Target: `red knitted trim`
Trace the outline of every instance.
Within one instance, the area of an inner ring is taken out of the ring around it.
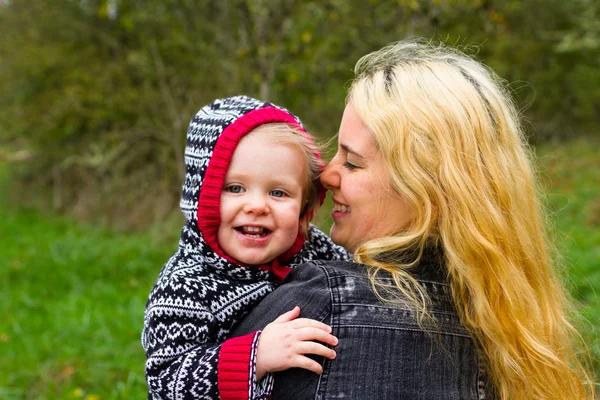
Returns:
[[[220,197],[227,170],[231,162],[232,156],[242,137],[257,127],[267,123],[278,122],[287,123],[297,128],[311,140],[310,135],[297,122],[291,115],[275,107],[270,106],[251,111],[236,120],[224,129],[217,141],[211,158],[208,164],[198,203],[197,219],[199,229],[205,241],[216,254],[233,263],[247,267],[257,267],[271,272],[274,268],[278,270],[276,276],[282,280],[290,269],[279,265],[279,263],[288,261],[302,249],[304,242],[304,235],[300,228],[298,236],[290,249],[269,264],[254,266],[239,262],[223,252],[217,241],[217,234],[220,223]],[[287,268],[284,274],[281,268]],[[319,154],[315,153],[319,158]]]
[[[218,388],[221,399],[247,400],[249,396],[249,386],[251,382],[249,375],[249,370],[252,347],[255,335],[259,332],[255,332],[244,336],[232,338],[225,341],[222,345],[220,350],[217,369],[218,383]]]

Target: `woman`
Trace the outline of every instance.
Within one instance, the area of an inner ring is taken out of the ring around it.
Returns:
[[[594,395],[590,377],[576,354],[577,333],[567,320],[568,297],[553,269],[552,252],[544,230],[542,208],[538,199],[531,162],[517,112],[500,79],[482,65],[454,49],[411,42],[401,42],[368,55],[357,63],[338,137],[338,152],[322,175],[322,182],[334,193],[332,240],[354,253],[355,264],[343,262],[312,263],[301,266],[242,323],[235,334],[262,327],[286,310],[299,304],[303,316],[330,323],[339,341],[336,360],[325,360],[321,376],[294,370],[276,374],[273,398],[383,398],[430,399],[591,399]]]

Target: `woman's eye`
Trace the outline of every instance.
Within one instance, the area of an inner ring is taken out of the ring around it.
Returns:
[[[349,170],[353,170],[359,167],[357,167],[357,166],[350,163],[350,162],[347,161],[343,163],[344,167],[348,169]]]
[[[244,192],[244,188],[242,186],[238,185],[230,185],[225,188],[225,190],[231,193],[240,193]]]
[[[284,191],[280,190],[272,190],[270,193],[271,196],[276,197],[285,197],[286,195],[286,193]]]

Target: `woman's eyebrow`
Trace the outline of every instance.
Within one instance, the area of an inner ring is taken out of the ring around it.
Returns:
[[[364,157],[358,153],[356,151],[352,150],[352,148],[345,144],[340,144],[340,147],[345,151],[348,153],[350,153],[360,158],[364,159],[366,157]]]

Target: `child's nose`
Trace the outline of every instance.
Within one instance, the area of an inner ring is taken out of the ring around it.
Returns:
[[[252,213],[258,215],[268,214],[270,212],[265,196],[260,195],[256,194],[248,197],[248,201],[244,205],[243,209],[245,213]]]

